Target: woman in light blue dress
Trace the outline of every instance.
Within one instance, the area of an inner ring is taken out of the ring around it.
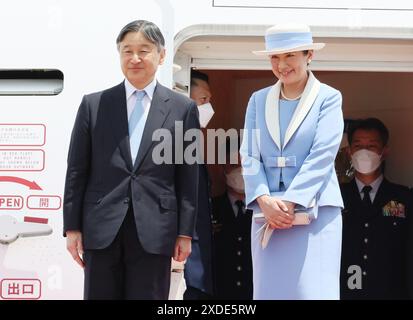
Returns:
[[[259,232],[264,222],[252,221],[252,244],[254,299],[339,299],[339,284],[342,222],[341,217],[342,200],[334,167],[334,160],[341,141],[343,130],[342,100],[340,92],[325,84],[320,83],[308,69],[314,51],[325,46],[321,43],[313,43],[311,31],[306,25],[282,25],[269,28],[265,35],[266,50],[253,53],[269,56],[273,72],[278,79],[276,85],[257,91],[251,96],[246,113],[243,142],[240,149],[246,193],[247,206],[263,213],[265,220],[273,230],[267,246],[263,249]],[[295,216],[294,209],[300,207],[308,208],[315,203],[318,210],[309,224],[305,225],[293,224]]]

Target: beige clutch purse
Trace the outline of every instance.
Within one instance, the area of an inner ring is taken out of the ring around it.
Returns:
[[[253,210],[253,219],[255,223],[263,223],[263,225],[256,231],[257,237],[260,237],[261,246],[263,249],[267,247],[270,238],[274,229],[270,228],[270,226],[267,222],[265,218],[263,213],[257,203],[256,203],[248,208]],[[310,224],[312,220],[316,219],[318,211],[318,207],[316,202],[314,198],[309,207],[305,207],[298,205],[294,208],[295,216],[293,223],[293,225],[306,225]],[[270,195],[282,199],[284,192],[275,192]]]

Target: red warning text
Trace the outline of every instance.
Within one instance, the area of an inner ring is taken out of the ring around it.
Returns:
[[[24,200],[23,197],[19,196],[14,196],[0,195],[0,210],[18,210],[22,209],[24,204]]]

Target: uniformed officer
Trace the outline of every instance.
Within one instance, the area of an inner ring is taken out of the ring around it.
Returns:
[[[227,192],[224,194],[213,199],[214,237],[214,243],[216,258],[215,266],[216,284],[216,299],[226,299],[247,300],[252,299],[252,280],[251,241],[251,224],[252,212],[245,209],[245,202],[244,183],[241,168],[239,163],[229,164],[227,152],[227,164],[224,165],[224,170],[226,181]],[[236,152],[236,159],[238,156],[238,152]]]
[[[198,209],[195,230],[192,240],[192,251],[186,262],[184,274],[186,282],[187,288],[184,294],[184,300],[210,300],[213,296],[213,269],[212,262],[213,258],[212,251],[212,232],[210,196],[211,185],[207,167],[205,164],[200,164],[199,169],[198,200]],[[191,72],[191,92],[190,96],[196,103],[198,107],[200,123],[201,128],[205,128],[214,113],[210,102],[212,95],[210,89],[208,76],[204,73],[193,70]]]
[[[389,132],[383,123],[375,117],[354,122],[350,127],[348,132],[349,146],[349,155],[355,171],[355,176],[353,180],[341,186],[344,203],[341,279],[341,299],[407,299],[407,269],[406,265],[407,251],[407,224],[406,219],[412,208],[411,196],[408,188],[388,181],[384,176],[384,160],[388,154],[388,146]]]

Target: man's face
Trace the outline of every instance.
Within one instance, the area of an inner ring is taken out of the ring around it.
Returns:
[[[212,96],[210,89],[210,88],[207,82],[199,79],[194,79],[194,81],[197,85],[196,86],[192,86],[191,89],[190,97],[195,101],[198,106],[209,102]]]
[[[387,148],[384,145],[381,139],[379,132],[376,130],[367,130],[359,129],[354,132],[352,142],[350,146],[350,155],[352,155],[356,152],[360,150],[365,149],[372,151],[379,155],[383,155],[387,152]]]
[[[119,45],[119,49],[121,65],[121,69],[127,80],[137,88],[142,89],[145,87],[154,79],[158,66],[164,62],[165,55],[165,51],[163,48],[159,53],[155,44],[146,39],[144,35],[140,32],[128,32]]]

